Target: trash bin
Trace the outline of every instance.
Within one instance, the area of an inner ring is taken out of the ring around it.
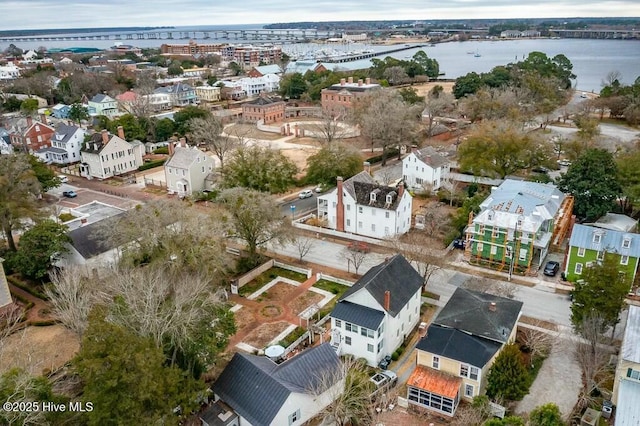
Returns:
[[[611,417],[613,409],[613,405],[611,401],[604,400],[606,401],[603,401],[602,413],[602,417],[606,419],[608,419]]]

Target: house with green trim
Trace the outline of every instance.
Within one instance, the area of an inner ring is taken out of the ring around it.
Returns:
[[[474,217],[470,217],[470,222],[466,230],[466,258],[472,264],[483,266],[500,271],[518,274],[527,274],[538,269],[543,262],[552,244],[559,245],[565,235],[571,221],[573,198],[563,193],[551,184],[506,179],[499,187],[492,188],[492,192],[480,205],[481,211]]]
[[[588,225],[576,224],[572,230],[564,272],[567,280],[574,282],[579,279],[586,268],[603,260],[606,252],[606,255],[614,255],[619,265],[619,272],[624,275],[627,282],[631,285],[635,279],[640,259],[640,234]]]

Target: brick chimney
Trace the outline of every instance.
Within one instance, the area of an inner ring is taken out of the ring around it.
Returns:
[[[372,84],[371,83],[371,80],[368,76],[365,80],[365,84],[368,85]]]
[[[353,77],[351,76],[352,77],[348,77],[348,83],[352,84],[353,82]]]
[[[489,305],[489,311],[494,312],[496,312],[497,308],[497,307],[495,302],[491,302]]]
[[[31,116],[27,116],[26,118],[27,126],[30,127],[32,126],[33,122],[32,118]]]
[[[109,139],[109,135],[107,130],[105,129],[101,130],[102,140],[104,144],[108,143]]]
[[[186,140],[186,138],[185,137],[181,137],[179,140],[180,144],[180,147],[185,148],[187,147]]]
[[[387,313],[390,309],[390,302],[391,294],[389,290],[385,291],[384,300],[384,308]]]
[[[169,155],[173,155],[175,150],[175,142],[173,141],[169,141],[168,147],[168,151]]]
[[[47,117],[46,114],[42,113],[44,114],[40,114],[40,120],[43,124],[48,125]]]
[[[398,185],[398,199],[401,199],[403,195],[404,191],[404,183],[402,180]]]
[[[364,80],[360,79],[358,81],[358,86],[362,86],[363,85],[363,81]]]
[[[126,140],[124,130],[122,126],[119,126],[117,127],[118,137],[124,140]]]
[[[343,187],[343,178],[339,176],[337,179],[337,200],[336,209],[337,207],[336,216],[336,227],[339,232],[344,232],[344,221],[345,223],[344,214]]]
[[[345,85],[346,81],[346,79],[342,78],[340,80],[340,85],[343,86]]]

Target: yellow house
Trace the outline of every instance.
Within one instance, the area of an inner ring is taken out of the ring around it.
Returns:
[[[515,338],[516,325],[521,312],[522,302],[489,294],[458,288],[438,316],[429,327],[426,334],[416,346],[417,366],[407,382],[409,403],[450,416],[454,415],[460,399],[470,400],[484,392],[487,376],[491,366],[504,345]]]

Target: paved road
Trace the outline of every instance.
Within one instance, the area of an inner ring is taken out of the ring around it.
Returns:
[[[312,197],[307,198],[303,199],[296,198],[290,201],[280,204],[280,208],[283,216],[292,216],[292,211],[291,206],[296,206],[294,211],[296,219],[297,218],[304,214],[314,211],[317,207],[317,196],[319,195],[314,192]]]
[[[524,302],[523,315],[547,321],[551,321],[565,327],[570,327],[570,302],[566,296],[554,293],[553,288],[542,284],[542,279],[540,284],[533,287],[519,286],[515,298]],[[346,259],[340,253],[344,246],[340,244],[324,240],[318,239],[304,260],[309,262],[327,266],[345,271],[349,270]],[[440,269],[433,274],[428,285],[432,291],[441,296],[439,303],[441,306],[445,304],[458,286],[462,285],[471,275],[451,269]],[[365,259],[359,269],[360,274],[383,261],[390,254],[370,253]],[[297,250],[294,246],[271,245],[270,250],[291,257],[298,257]],[[352,266],[349,271],[353,272]]]

